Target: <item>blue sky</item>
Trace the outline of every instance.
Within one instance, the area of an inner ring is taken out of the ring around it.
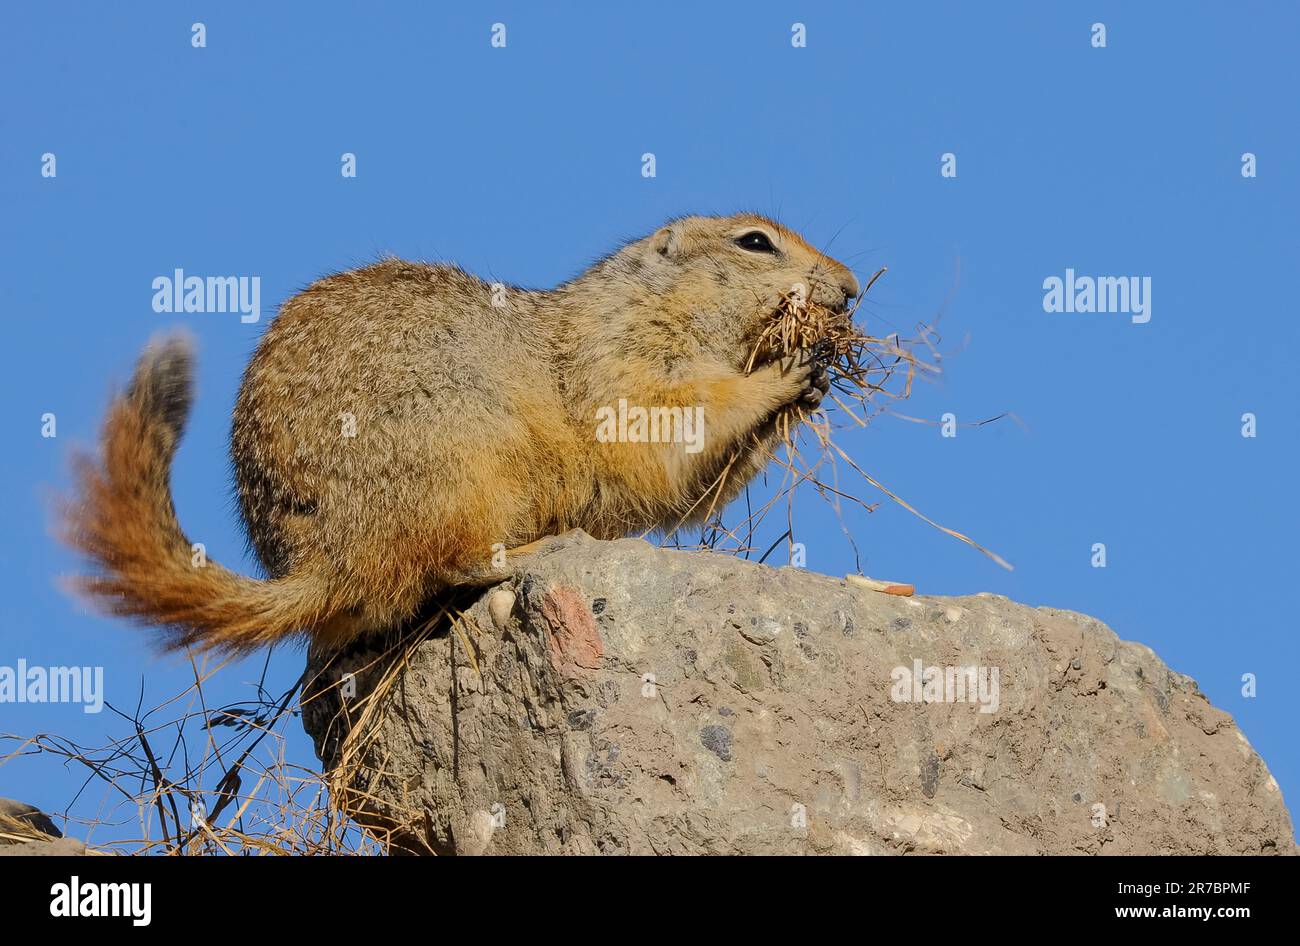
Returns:
[[[1145,643],[1235,717],[1294,803],[1300,792],[1296,702],[1287,675],[1300,661],[1290,594],[1296,582],[1297,330],[1293,274],[1300,245],[1295,43],[1300,14],[1294,4],[801,3],[723,4],[498,3],[466,14],[428,3],[320,4],[303,13],[259,3],[11,4],[0,37],[0,194],[5,312],[3,527],[0,533],[0,665],[103,665],[108,700],[133,707],[143,679],[146,706],[170,697],[191,679],[185,659],[155,657],[148,632],[88,614],[55,587],[76,561],[49,537],[48,495],[66,484],[70,448],[92,441],[109,394],[153,331],[181,322],[199,337],[198,399],[173,475],[182,524],[218,560],[252,571],[232,503],[226,438],[239,375],[277,303],[319,276],[385,255],[451,259],[488,278],[549,287],[671,214],[751,209],[773,214],[867,274],[890,267],[870,296],[868,328],[906,331],[943,309],[944,381],[920,388],[902,410],[934,421],[949,411],[963,424],[1011,410],[1020,418],[941,437],[939,428],[885,417],[838,441],[873,474],[934,518],[999,551],[1017,566],[1011,574],[885,500],[875,513],[846,515],[869,574],[915,582],[923,594],[992,593],[1096,615],[1124,638]],[[264,319],[244,325],[236,315],[161,315],[152,311],[152,279],[180,267],[191,273],[260,275]],[[1151,277],[1151,319],[1043,311],[1044,279],[1078,274]],[[122,722],[68,705],[0,705],[0,732],[55,732],[89,745],[125,734]],[[0,767],[0,793],[63,811],[83,775],[33,757]],[[810,568],[835,575],[853,569],[852,551],[821,504],[805,502],[799,515]],[[227,668],[206,687],[210,704],[245,698],[263,668],[259,658]],[[301,653],[286,649],[272,660],[272,690],[289,685],[301,668]],[[309,740],[291,724],[290,757],[315,765]],[[342,153],[357,155],[357,178],[340,176]],[[506,48],[489,45],[492,23],[506,23]],[[193,22],[207,25],[207,48],[191,47]],[[807,48],[791,47],[792,23],[806,24]],[[956,154],[957,177],[941,177],[941,154]],[[57,415],[57,438],[41,438],[44,413]],[[1106,24],[1106,48],[1091,46],[1092,23]],[[1257,177],[1242,177],[1242,153],[1256,154]],[[1257,415],[1258,436],[1241,436],[1244,412]],[[56,154],[57,177],[41,177],[44,153]],[[656,154],[656,177],[641,176],[643,153]],[[1257,675],[1257,697],[1241,695],[1244,673]],[[1096,542],[1107,546],[1107,567],[1090,564]]]

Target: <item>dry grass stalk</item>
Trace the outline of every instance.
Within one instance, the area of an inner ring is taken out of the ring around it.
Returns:
[[[203,695],[204,684],[219,668],[196,668],[193,685],[152,709],[123,711],[109,703],[106,707],[126,724],[129,734],[98,747],[84,747],[51,733],[25,737],[0,732],[0,746],[10,742],[14,748],[0,755],[0,767],[37,754],[61,758],[72,773],[83,772],[86,777],[71,802],[76,806],[97,785],[105,792],[90,816],[69,818],[68,834],[86,841],[89,853],[178,856],[201,855],[381,854],[383,842],[361,832],[344,796],[337,797],[328,777],[287,761],[283,726],[297,724],[299,680],[283,694],[273,698],[258,680],[255,698],[209,710]],[[138,833],[108,841],[102,837],[106,829],[120,835],[131,824],[138,825]],[[0,838],[13,839],[19,825],[0,823]]]
[[[337,698],[338,764],[324,774],[288,761],[284,726],[298,727],[301,710],[314,700],[337,695],[345,680],[329,666],[313,679],[304,674],[286,691],[276,696],[266,689],[267,664],[255,686],[255,698],[219,707],[208,707],[203,685],[226,665],[202,666],[192,662],[193,684],[151,709],[105,706],[124,724],[125,734],[100,747],[85,747],[51,733],[27,737],[0,732],[0,769],[32,755],[54,756],[85,777],[68,807],[91,813],[69,819],[65,833],[86,841],[89,853],[174,856],[361,855],[386,853],[394,841],[403,851],[426,847],[425,812],[393,810],[391,801],[374,798],[361,787],[383,774],[384,763],[375,746],[384,707],[416,647],[433,635],[452,634],[452,658],[479,672],[471,622],[462,614],[459,598],[447,602],[416,627],[391,634],[369,661],[347,668],[357,677],[375,675],[375,681],[352,699]],[[0,843],[44,838],[23,820],[0,816]],[[104,798],[94,798],[96,785]]]

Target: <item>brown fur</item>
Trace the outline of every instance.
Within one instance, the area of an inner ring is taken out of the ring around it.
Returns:
[[[102,465],[79,460],[80,500],[69,507],[68,535],[100,568],[80,584],[110,610],[168,628],[169,643],[241,652],[302,632],[334,644],[406,620],[428,599],[449,587],[503,580],[491,563],[497,543],[511,549],[578,527],[600,539],[700,522],[710,509],[720,510],[767,462],[781,412],[819,401],[825,375],[806,356],[743,371],[754,340],[785,291],[802,281],[814,301],[839,308],[859,289],[850,271],[765,217],[681,218],[601,261],[578,278],[547,292],[505,287],[495,307],[492,286],[453,267],[390,260],[323,279],[287,302],[264,336],[244,375],[234,415],[232,444],[240,501],[252,544],[271,577],[258,582],[212,563],[196,568],[171,502],[168,470],[190,402],[189,343],[173,336],[146,349],[127,392],[112,404],[104,429]],[[596,436],[596,410],[624,398],[632,405],[704,407],[705,449],[691,455],[678,443],[601,443]],[[777,255],[742,250],[732,240],[755,229],[769,235]],[[355,417],[356,437],[343,437],[344,412]]]

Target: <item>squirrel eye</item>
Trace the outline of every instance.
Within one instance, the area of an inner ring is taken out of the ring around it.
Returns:
[[[776,250],[765,233],[758,231],[753,231],[736,238],[733,242],[739,247],[749,251],[775,254]]]

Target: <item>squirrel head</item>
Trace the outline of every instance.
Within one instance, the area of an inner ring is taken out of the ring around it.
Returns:
[[[743,364],[760,332],[772,317],[784,295],[801,286],[806,298],[834,310],[843,311],[859,293],[859,283],[847,266],[817,250],[794,231],[758,214],[744,213],[728,216],[690,216],[673,219],[649,236],[629,243],[605,262],[622,279],[646,291],[638,308],[652,308],[654,318],[670,333],[677,334],[679,344],[688,341],[730,363]]]

